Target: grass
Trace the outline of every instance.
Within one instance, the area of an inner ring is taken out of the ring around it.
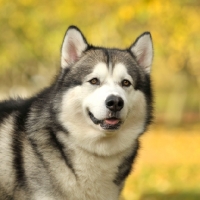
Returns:
[[[141,141],[141,148],[132,173],[127,180],[123,193],[122,200],[196,200],[200,200],[200,131],[199,126],[190,130],[188,129],[165,130],[154,126],[150,131],[142,136]]]

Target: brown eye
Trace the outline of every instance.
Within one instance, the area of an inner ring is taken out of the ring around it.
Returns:
[[[131,84],[131,82],[125,79],[122,81],[122,86],[127,87],[129,87]]]
[[[94,78],[89,81],[92,85],[99,85],[100,83],[100,81],[96,78]]]

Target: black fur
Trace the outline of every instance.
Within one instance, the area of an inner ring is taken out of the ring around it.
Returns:
[[[22,187],[23,187],[25,182],[26,182],[25,170],[24,166],[23,153],[23,148],[24,134],[26,133],[22,132],[14,132],[13,139],[13,153],[14,157],[13,162],[13,167],[15,170],[16,177],[15,178],[18,183],[16,190],[19,186]]]
[[[124,181],[130,173],[132,168],[133,162],[134,162],[138,152],[139,146],[139,142],[138,140],[133,144],[135,145],[133,150],[129,156],[124,158],[124,160],[122,162],[118,167],[118,173],[117,173],[115,178],[113,182],[117,185],[119,186],[124,183]]]
[[[55,133],[52,128],[48,128],[47,130],[50,134],[51,145],[52,143],[54,147],[59,150],[60,153],[62,158],[64,159],[66,166],[70,168],[73,173],[75,174],[75,170],[74,169],[71,161],[69,157],[70,156],[67,156],[64,144],[60,141],[58,139],[56,135],[56,131]]]
[[[0,119],[0,124],[4,119],[4,118],[8,117],[10,114],[16,111],[19,111],[21,113],[19,119],[18,117],[19,121],[24,119],[27,114],[27,108],[31,105],[32,101],[32,98],[28,100],[26,100],[18,98],[19,99],[13,99],[7,100],[0,102],[0,114],[1,112]]]

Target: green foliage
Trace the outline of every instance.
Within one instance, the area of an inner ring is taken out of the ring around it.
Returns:
[[[157,113],[166,113],[164,120],[177,123],[182,121],[184,112],[198,113],[197,119],[199,120],[199,104],[200,100],[198,95],[200,88],[200,61],[199,57],[200,51],[200,25],[199,20],[200,16],[199,12],[200,4],[198,0],[179,0],[171,1],[149,0],[126,0],[122,1],[118,0],[89,0],[85,2],[78,0],[44,1],[34,0],[18,0],[12,1],[0,0],[0,25],[1,29],[0,36],[0,75],[1,93],[5,89],[15,86],[25,86],[33,91],[49,83],[49,78],[59,69],[59,52],[64,33],[68,26],[72,24],[77,25],[87,37],[88,41],[93,44],[114,47],[128,47],[138,35],[145,31],[151,31],[154,42],[155,55],[154,60],[153,76],[156,95],[156,109]],[[173,116],[173,110],[179,114]]]

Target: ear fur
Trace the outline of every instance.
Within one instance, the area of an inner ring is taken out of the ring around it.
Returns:
[[[87,49],[88,45],[88,44],[84,36],[79,29],[75,26],[70,26],[67,31],[64,38],[61,50],[61,67],[64,68],[65,68],[78,61],[84,51]]]
[[[136,58],[137,61],[140,67],[141,67],[148,73],[150,73],[151,69],[152,62],[153,58],[153,47],[152,40],[150,32],[146,32],[139,36],[130,48],[130,50]]]

